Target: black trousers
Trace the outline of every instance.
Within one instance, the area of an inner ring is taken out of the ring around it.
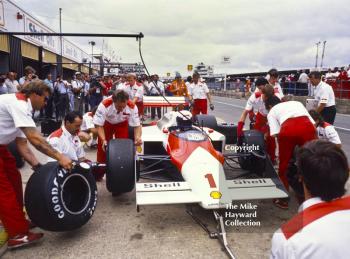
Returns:
[[[59,97],[58,108],[58,117],[62,119],[63,119],[68,112],[69,110],[69,103],[68,94],[60,94]]]
[[[334,105],[335,106],[326,107],[320,112],[322,113],[320,113],[324,120],[325,121],[333,125],[335,120],[336,114],[336,106]]]

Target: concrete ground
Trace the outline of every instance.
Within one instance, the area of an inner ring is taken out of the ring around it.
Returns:
[[[43,242],[29,247],[7,252],[3,258],[108,258],[148,258],[152,259],[159,258],[227,258],[225,253],[221,249],[219,242],[214,239],[210,239],[200,226],[195,223],[185,211],[186,207],[182,205],[141,207],[140,213],[136,211],[134,192],[117,197],[113,197],[107,192],[104,181],[98,184],[98,203],[95,213],[90,221],[83,227],[76,231],[65,233],[56,233],[44,231],[45,235]],[[257,213],[261,227],[227,227],[228,241],[237,258],[268,258],[272,234],[284,222],[297,212],[297,206],[293,197],[289,210],[282,210],[273,206],[271,200],[253,202],[258,205]],[[215,98],[215,109],[214,114],[229,122],[236,122],[242,110],[243,101],[237,100],[230,100],[223,98]],[[211,212],[195,206],[194,212],[214,230],[216,225]],[[348,158],[350,153],[350,139],[347,132],[340,132]],[[24,187],[32,172],[29,165],[21,169]],[[94,160],[96,150],[87,150],[87,158]],[[46,161],[46,157],[36,152],[42,163]],[[342,126],[347,123],[341,120]],[[342,117],[338,116],[337,122]]]

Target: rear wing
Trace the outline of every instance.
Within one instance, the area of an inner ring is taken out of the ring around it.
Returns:
[[[188,103],[185,97],[179,96],[181,97],[167,96],[165,101],[165,98],[161,96],[145,96],[144,95],[143,100],[144,107],[175,107],[182,104],[183,105],[188,105]]]

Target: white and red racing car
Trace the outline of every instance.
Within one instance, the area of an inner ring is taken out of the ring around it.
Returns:
[[[106,181],[108,190],[115,194],[132,191],[136,184],[136,201],[137,207],[144,205],[177,204],[198,204],[205,209],[214,209],[227,208],[235,200],[245,200],[283,198],[288,197],[288,193],[284,188],[269,158],[265,153],[263,135],[259,132],[252,130],[245,131],[243,139],[238,145],[236,139],[236,125],[218,124],[214,116],[200,115],[194,121],[189,111],[169,111],[157,122],[142,128],[142,146],[135,149],[131,140],[127,139],[116,139],[109,142],[107,156],[107,170]],[[222,243],[230,256],[234,257],[227,245],[222,216],[214,211],[215,217],[218,221],[221,231],[215,235]],[[172,102],[171,97],[166,106],[177,106],[181,104],[176,96],[176,101]],[[152,97],[152,105],[155,105],[157,97]]]

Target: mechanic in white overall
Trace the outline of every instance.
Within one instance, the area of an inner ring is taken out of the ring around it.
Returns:
[[[349,165],[346,156],[342,150],[337,147],[334,143],[322,140],[317,140],[305,144],[297,154],[297,165],[305,195],[305,200],[299,208],[299,213],[290,220],[274,233],[272,240],[271,259],[283,259],[287,258],[304,259],[316,259],[325,258],[348,259],[350,254],[350,196],[343,196],[346,191],[345,186],[349,176]]]
[[[310,110],[309,112],[311,116],[314,120],[317,131],[318,138],[321,139],[327,140],[335,144],[340,148],[341,148],[341,141],[339,136],[333,125],[329,124],[330,123],[325,122],[321,114],[314,110]]]
[[[60,128],[49,135],[48,140],[49,144],[59,152],[65,155],[74,161],[82,161],[86,160],[84,150],[78,135],[82,122],[82,117],[80,113],[75,111],[67,113],[64,119],[64,125]],[[48,161],[56,161],[53,159],[48,157]]]

